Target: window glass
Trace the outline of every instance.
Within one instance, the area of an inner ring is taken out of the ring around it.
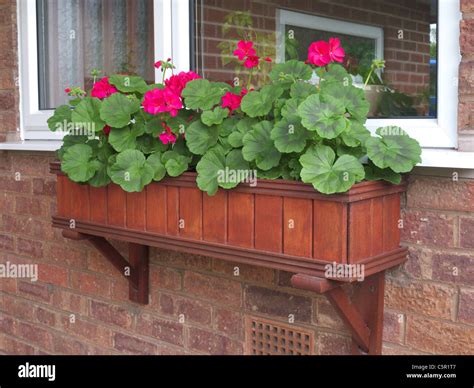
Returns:
[[[52,109],[66,102],[67,97],[63,89],[73,86],[79,86],[87,89],[91,88],[94,78],[91,73],[99,70],[99,77],[118,72],[140,75],[150,82],[154,82],[153,0],[37,0],[37,13],[39,92],[40,109]]]
[[[367,99],[371,104],[369,118],[396,118],[437,117],[437,32],[438,4],[436,0],[400,0],[396,2],[385,0],[292,1],[282,0],[251,0],[243,1],[197,0],[195,4],[194,47],[194,70],[209,79],[234,82],[235,77],[245,78],[249,75],[238,65],[239,61],[232,54],[239,40],[251,40],[255,43],[258,56],[269,57],[278,62],[293,59],[307,60],[309,43],[319,40],[327,40],[331,37],[339,38],[346,53],[343,64],[353,77],[354,84],[364,89]],[[252,78],[252,85],[257,86],[264,81],[269,71],[263,66]],[[384,61],[384,67],[371,72],[373,60]]]

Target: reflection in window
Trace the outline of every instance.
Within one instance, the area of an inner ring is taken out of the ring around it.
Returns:
[[[154,82],[153,0],[37,0],[38,61],[40,86],[39,91],[40,109],[52,109],[66,102],[67,98],[64,92],[65,87],[78,86],[88,89],[92,87],[93,78],[90,73],[94,70],[100,71],[99,77],[118,72],[140,75],[150,82]]]
[[[367,99],[371,104],[370,117],[384,118],[411,117],[437,117],[437,31],[438,5],[436,0],[418,0],[394,2],[386,0],[362,1],[341,0],[336,3],[319,0],[307,2],[296,2],[281,0],[251,0],[244,2],[209,0],[195,1],[195,17],[194,56],[195,70],[205,77],[221,81],[234,82],[236,77],[246,76],[232,54],[238,40],[251,40],[256,42],[258,53],[262,58],[268,56],[278,61],[296,58],[304,61],[307,57],[307,48],[311,42],[336,37],[340,39],[347,54],[343,65],[353,77],[354,84],[365,89]],[[267,66],[263,68],[253,82],[256,87],[268,76]],[[385,61],[383,69],[371,70],[372,60]]]

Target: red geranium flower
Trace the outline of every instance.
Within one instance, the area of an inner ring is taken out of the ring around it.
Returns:
[[[247,57],[244,63],[244,66],[249,69],[258,66],[259,62],[259,57],[255,55],[250,55],[252,56],[247,56]]]
[[[162,112],[169,112],[172,117],[176,116],[179,110],[183,108],[182,102],[180,97],[168,88],[161,89],[153,89],[145,93],[144,98],[142,105],[145,111],[146,112],[155,115]]]
[[[104,134],[107,136],[109,135],[111,131],[111,127],[107,125],[105,125],[103,129]]]
[[[195,79],[201,78],[199,75],[191,71],[186,72],[180,72],[179,74],[171,76],[170,78],[165,81],[165,85],[172,91],[176,94],[180,96],[187,83]]]
[[[318,41],[311,44],[308,49],[308,63],[318,66],[325,66],[331,62],[330,49],[329,43],[325,41]]]
[[[165,131],[160,134],[159,137],[163,144],[167,144],[170,143],[174,144],[176,141],[176,135],[172,132],[170,127],[164,122],[162,122],[162,125],[165,130]]]
[[[224,96],[222,98],[222,105],[220,105],[224,108],[229,108],[230,112],[239,108],[241,104],[242,98],[247,94],[247,90],[246,89],[242,89],[242,91],[240,95],[235,94],[230,92],[226,92]]]
[[[329,41],[329,55],[332,61],[342,63],[344,59],[345,53],[344,49],[340,46],[340,40],[337,38],[330,38]]]
[[[99,81],[95,83],[91,92],[91,96],[97,98],[102,99],[106,98],[115,93],[118,91],[115,87],[108,82],[108,77],[104,77]]]
[[[238,57],[239,60],[244,60],[245,57],[250,56],[254,56],[256,55],[256,51],[253,47],[253,42],[251,41],[241,41],[243,40],[239,41],[237,47],[238,47],[233,53],[233,55]]]

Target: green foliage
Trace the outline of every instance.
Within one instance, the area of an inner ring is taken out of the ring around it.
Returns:
[[[409,172],[420,161],[421,147],[399,127],[379,128],[374,137],[365,127],[369,105],[362,90],[354,87],[350,76],[342,66],[335,64],[315,69],[297,59],[281,64],[270,65],[266,63],[259,65],[259,71],[266,71],[267,84],[255,90],[251,90],[242,98],[240,108],[232,111],[222,107],[222,98],[228,90],[238,95],[244,86],[232,87],[226,83],[197,79],[187,83],[181,96],[185,108],[173,113],[161,112],[155,115],[146,112],[142,106],[147,90],[165,88],[164,84],[147,85],[139,76],[111,75],[109,80],[119,91],[102,100],[88,97],[82,92],[75,93],[68,105],[59,106],[47,124],[52,131],[67,129],[93,129],[92,133],[68,133],[58,154],[64,173],[73,181],[101,187],[113,182],[129,192],[138,192],[153,181],[159,181],[167,176],[176,177],[187,171],[197,171],[197,186],[213,196],[219,188],[231,189],[247,178],[277,179],[300,180],[314,186],[319,192],[327,194],[344,192],[362,180],[383,180],[396,184],[400,183],[403,173]],[[227,33],[231,32],[236,24],[243,32],[252,22],[246,13],[236,13],[228,19]],[[310,83],[315,71],[319,77],[319,84]]]

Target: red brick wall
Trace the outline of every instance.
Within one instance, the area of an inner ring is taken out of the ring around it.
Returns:
[[[39,264],[40,280],[36,283],[19,280],[0,279],[0,354],[122,354],[126,353],[167,354],[241,354],[244,350],[244,318],[253,314],[288,324],[288,314],[295,314],[295,326],[308,329],[315,334],[314,354],[348,354],[350,341],[348,333],[330,305],[321,297],[289,287],[289,274],[240,265],[240,277],[233,276],[234,264],[203,257],[151,250],[151,304],[144,307],[128,302],[128,284],[110,264],[84,242],[76,242],[63,239],[59,231],[50,228],[50,218],[55,210],[55,178],[48,173],[49,163],[55,157],[52,153],[0,152],[0,262]],[[387,275],[385,303],[384,354],[474,354],[474,180],[460,180],[412,175],[403,211],[403,242],[411,248],[408,262]],[[463,35],[464,60],[460,78],[469,77],[469,64],[474,58],[474,47],[467,49],[470,40]],[[6,75],[6,86],[1,93],[6,101],[16,100],[14,89]],[[11,20],[5,10],[11,3],[0,0],[0,20]],[[3,63],[9,57],[5,54],[0,61],[13,78],[16,72]],[[474,9],[472,0],[464,2],[464,9]],[[12,29],[1,22],[0,34]],[[463,23],[464,34],[472,20],[467,18]],[[2,130],[17,127],[15,123],[1,126]],[[5,106],[0,100],[0,111],[4,114]],[[179,322],[180,313],[185,315],[184,323]],[[16,115],[14,108],[9,106],[10,114]],[[20,180],[15,179],[15,173],[20,173]],[[473,91],[465,88],[466,96]],[[75,323],[71,323],[71,313],[75,318]]]

